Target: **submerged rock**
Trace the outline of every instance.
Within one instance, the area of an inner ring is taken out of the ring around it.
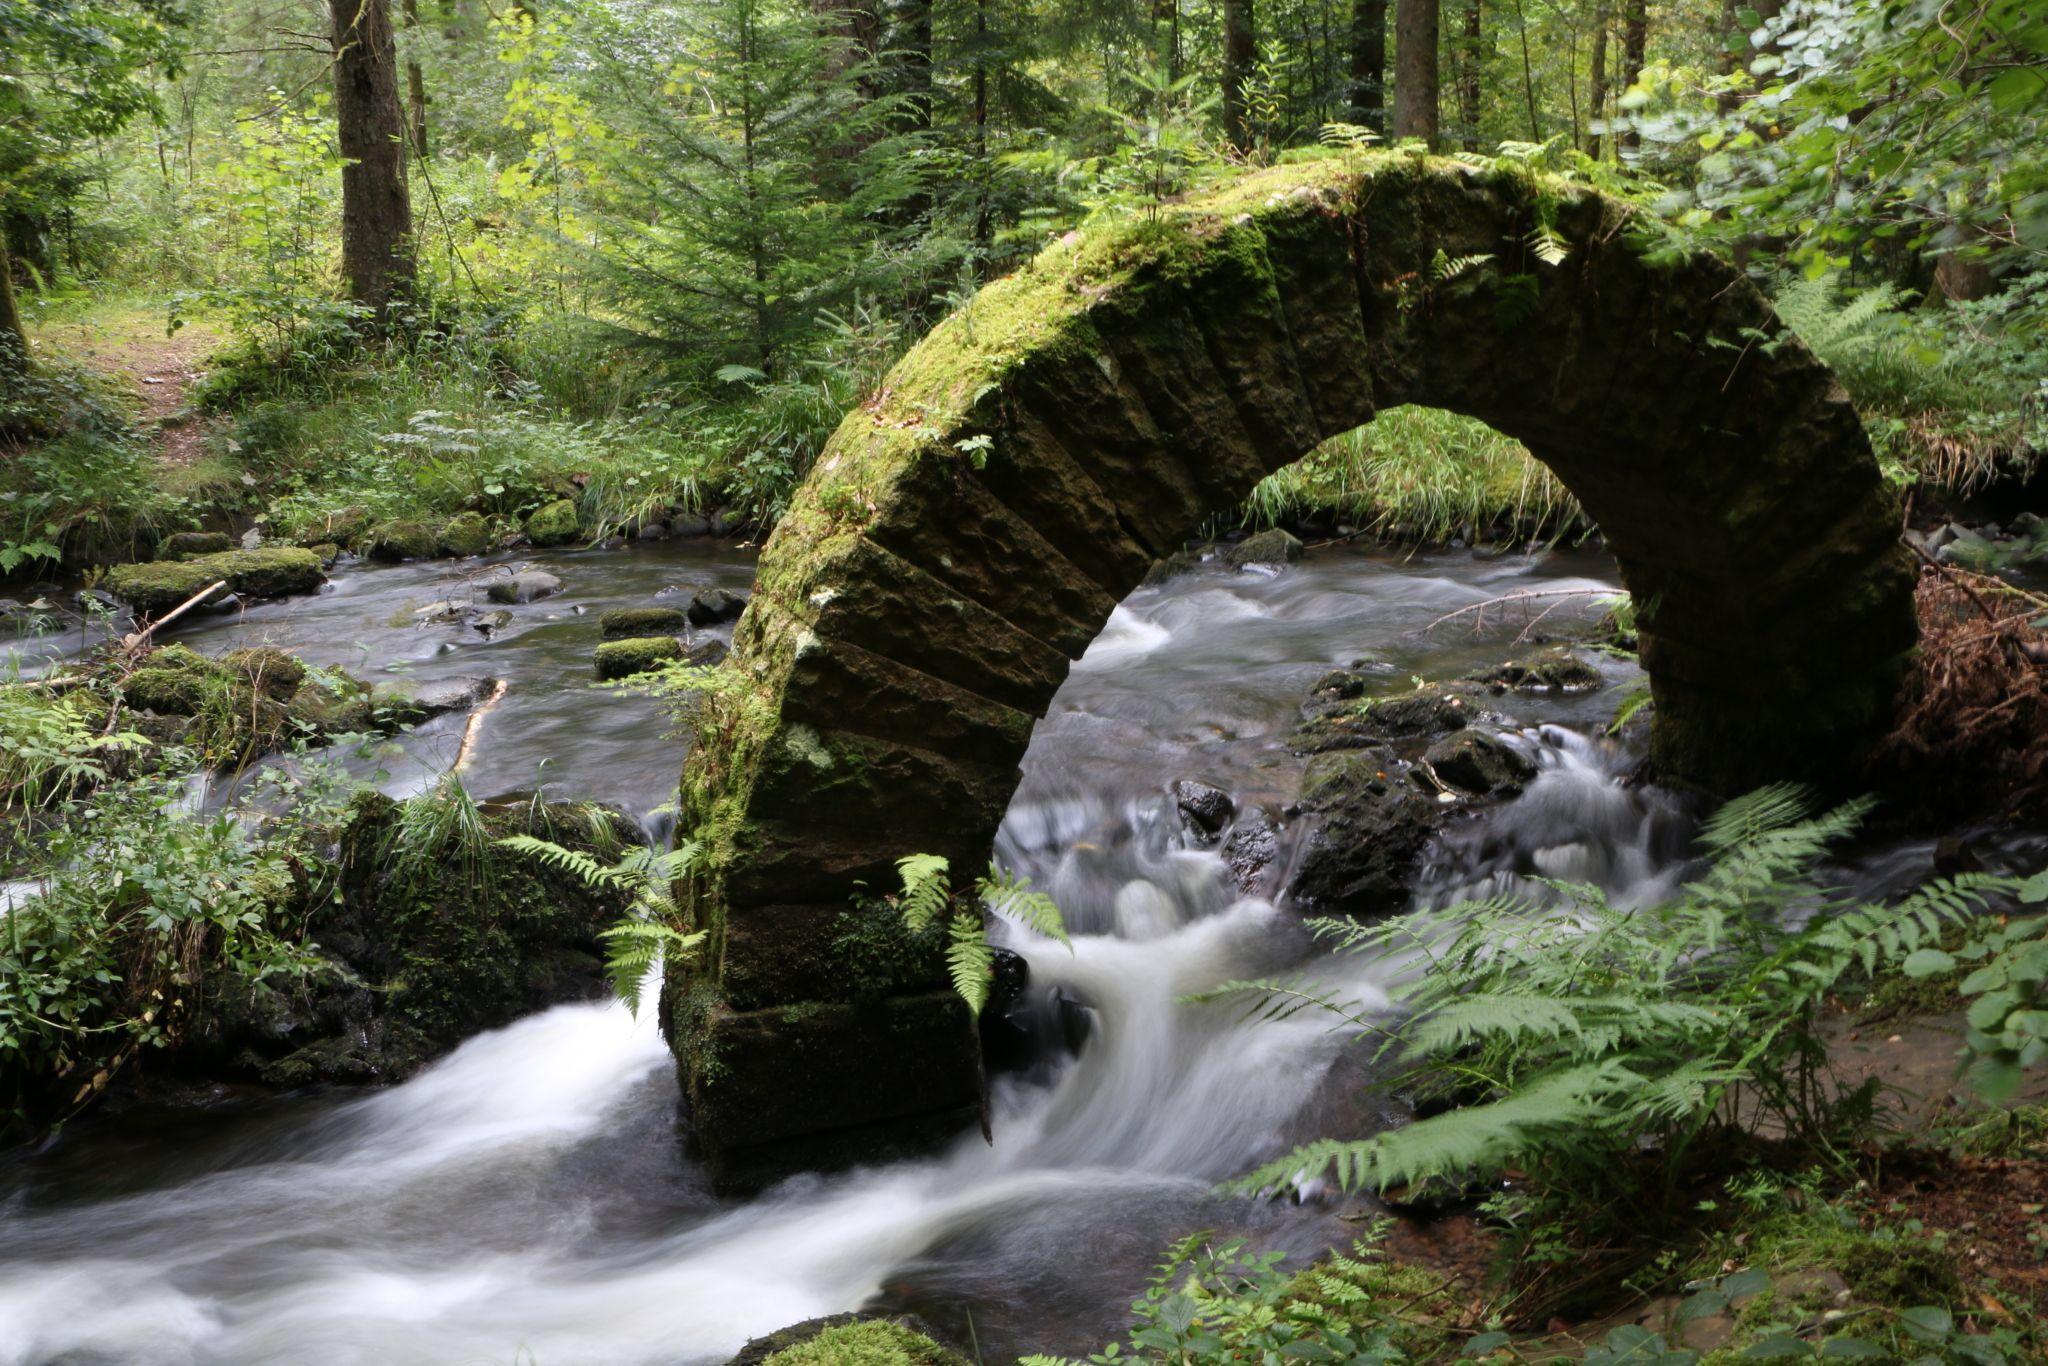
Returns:
[[[208,554],[181,561],[164,561],[114,566],[105,579],[107,589],[139,613],[154,615],[169,611],[217,581],[225,581],[225,591],[256,598],[311,592],[326,581],[319,558],[308,550],[289,546]]]
[[[598,620],[603,639],[610,640],[659,635],[679,635],[687,628],[688,616],[682,609],[670,607],[612,609],[602,613]]]
[[[701,627],[736,620],[743,612],[748,599],[747,595],[720,588],[711,588],[695,593],[686,610],[689,623]]]
[[[491,602],[509,604],[525,604],[545,598],[559,592],[564,585],[560,578],[544,571],[530,569],[515,573],[506,578],[492,582],[486,589],[486,596]]]
[[[1520,790],[1536,773],[1536,763],[1497,734],[1469,727],[1432,744],[1422,757],[1440,779],[1472,795],[1506,795]]]
[[[1512,691],[1528,693],[1564,692],[1568,693],[1589,691],[1599,687],[1603,680],[1598,668],[1568,647],[1556,647],[1525,658],[1507,661],[1468,673],[1465,680],[1481,685],[1496,694]]]
[[[594,658],[596,674],[601,681],[628,677],[656,670],[669,663],[684,660],[685,652],[681,642],[672,636],[654,636],[608,641],[598,646]]]
[[[1304,705],[1305,718],[1290,740],[1290,747],[1303,754],[1378,745],[1398,740],[1428,740],[1454,732],[1486,713],[1471,701],[1476,689],[1472,684],[1424,684],[1407,693],[1368,699],[1351,692],[1351,681],[1358,675],[1330,675],[1323,680]]]

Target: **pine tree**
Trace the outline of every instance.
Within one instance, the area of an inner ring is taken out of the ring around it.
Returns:
[[[591,55],[616,110],[599,186],[625,230],[600,250],[617,301],[647,334],[723,364],[774,374],[816,324],[817,316],[863,284],[882,211],[902,204],[917,188],[887,166],[896,149],[885,135],[903,101],[865,98],[861,86],[873,73],[810,5],[792,0],[728,0],[668,11],[665,32],[649,35],[644,12],[636,34],[593,44]],[[843,174],[848,157],[864,159],[860,174]]]

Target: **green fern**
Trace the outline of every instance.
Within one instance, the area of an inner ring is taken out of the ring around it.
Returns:
[[[986,1004],[993,976],[993,950],[987,941],[985,914],[961,908],[948,920],[946,957],[952,985],[976,1017]],[[1026,880],[1009,877],[993,863],[972,890],[973,900],[988,912],[1009,916],[1071,948],[1071,941],[1058,907],[1048,895],[1031,890]],[[953,902],[948,859],[938,855],[916,854],[897,860],[902,884],[897,903],[907,929],[920,934],[944,915]]]
[[[595,891],[630,896],[627,917],[598,936],[606,946],[606,973],[615,995],[637,1016],[641,1004],[643,983],[657,960],[678,961],[696,951],[707,936],[702,932],[688,932],[677,927],[685,918],[671,888],[702,856],[702,845],[691,840],[665,853],[643,845],[626,848],[609,864],[590,854],[527,834],[499,838],[498,846],[569,874]],[[599,848],[618,847],[608,821]]]
[[[1739,1128],[1763,1126],[1818,1163],[1837,1162],[1884,1115],[1876,1095],[1832,1080],[1816,1022],[1826,1001],[1854,975],[1894,970],[2016,884],[1980,875],[1936,881],[1893,903],[1850,905],[1815,877],[1815,864],[1855,828],[1870,804],[1854,801],[1815,816],[1800,789],[1775,786],[1726,804],[1701,830],[1706,868],[1665,905],[1616,909],[1597,888],[1552,884],[1565,904],[1547,911],[1501,898],[1369,926],[1320,921],[1316,931],[1346,951],[1422,962],[1424,969],[1397,992],[1400,1018],[1340,1001],[1314,985],[1276,981],[1227,984],[1204,999],[1240,998],[1252,1014],[1281,1019],[1309,1009],[1330,1011],[1343,1026],[1379,1040],[1378,1054],[1405,1067],[1398,1084],[1471,1102],[1366,1140],[1326,1140],[1295,1150],[1232,1183],[1241,1192],[1329,1178],[1348,1189],[1523,1172],[1525,1191],[1552,1192],[1577,1220],[1670,1218],[1692,1164],[1723,1150]],[[1639,1161],[1647,1154],[1664,1166],[1664,1179],[1643,1181]]]

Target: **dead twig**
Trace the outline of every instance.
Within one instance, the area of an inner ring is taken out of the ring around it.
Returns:
[[[213,583],[192,596],[163,616],[154,620],[142,630],[124,637],[121,643],[123,650],[131,654],[137,652],[157,630],[175,620],[210,597],[217,591],[228,586],[225,579]]]

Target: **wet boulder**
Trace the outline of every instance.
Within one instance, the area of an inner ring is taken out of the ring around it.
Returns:
[[[156,615],[169,611],[218,581],[226,583],[223,592],[250,597],[271,597],[316,591],[326,580],[319,559],[311,551],[290,547],[270,547],[256,550],[239,550],[203,555],[181,561],[163,561],[115,566],[106,574],[105,587],[139,614]]]
[[[1424,684],[1406,693],[1377,698],[1344,696],[1350,683],[1327,677],[1304,706],[1305,718],[1289,743],[1296,752],[1311,754],[1404,741],[1428,741],[1454,732],[1486,713],[1473,700],[1478,688],[1468,683]]]
[[[1440,804],[1420,791],[1389,748],[1375,747],[1320,753],[1311,760],[1304,774],[1299,810],[1315,822],[1287,891],[1297,903],[1319,911],[1374,918],[1399,912],[1407,907],[1410,886],[1422,853],[1440,820]]]
[[[1235,815],[1235,804],[1229,793],[1211,784],[1193,779],[1180,779],[1173,784],[1172,791],[1178,813],[1190,834],[1203,843],[1213,843]]]
[[[1472,795],[1507,795],[1519,791],[1537,773],[1535,762],[1500,736],[1485,730],[1468,727],[1432,744],[1423,754],[1423,761],[1443,781]]]
[[[1239,542],[1221,547],[1217,556],[1223,564],[1240,569],[1252,566],[1277,566],[1299,561],[1305,553],[1303,543],[1285,529],[1275,527],[1255,534]]]
[[[683,610],[671,607],[648,607],[644,608],[624,608],[609,610],[600,615],[599,624],[602,638],[611,640],[660,635],[680,635],[686,628],[689,619]]]
[[[1531,694],[1587,692],[1602,686],[1603,678],[1597,667],[1569,647],[1555,647],[1523,658],[1513,659],[1466,674],[1466,681],[1478,684],[1496,695],[1511,691]]]
[[[721,588],[711,588],[696,593],[691,599],[686,610],[688,623],[701,628],[735,620],[743,613],[748,595]]]
[[[1141,586],[1148,587],[1158,586],[1199,568],[1203,562],[1202,552],[1195,550],[1181,550],[1156,560],[1143,578]]]
[[[234,539],[224,532],[186,531],[172,534],[159,547],[158,558],[164,560],[182,560],[201,555],[215,554],[236,549]]]
[[[597,998],[605,992],[601,932],[626,914],[628,895],[616,889],[601,891],[538,857],[506,850],[495,841],[514,834],[531,834],[609,861],[638,834],[623,817],[608,811],[595,823],[577,805],[521,803],[481,812],[474,835],[459,821],[407,820],[407,804],[368,792],[357,798],[341,834],[339,858],[340,901],[311,907],[310,934],[334,964],[332,973],[294,987],[295,998],[258,1004],[218,1030],[214,1048],[236,1071],[285,1088],[325,1082],[396,1082],[478,1033],[556,1004]],[[449,796],[430,793],[413,803],[446,802]]]
[[[526,604],[551,596],[562,589],[563,583],[559,577],[541,570],[527,569],[491,583],[486,587],[486,597],[494,603],[509,604]]]
[[[685,652],[681,642],[672,636],[652,636],[608,641],[598,646],[594,658],[596,674],[600,680],[613,680],[650,672],[684,659]]]
[[[1273,815],[1262,808],[1253,808],[1241,814],[1222,843],[1220,853],[1233,882],[1241,894],[1248,896],[1270,896],[1273,891],[1275,865],[1279,852],[1279,827]]]
[[[712,667],[724,662],[730,651],[726,643],[714,637],[702,639],[686,648],[684,654],[684,662],[694,667]]]

